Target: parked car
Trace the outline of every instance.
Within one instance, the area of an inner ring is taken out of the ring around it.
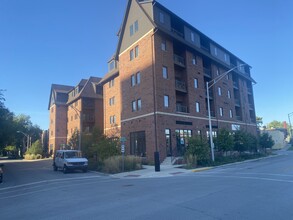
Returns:
[[[4,164],[0,164],[0,183],[2,183],[3,179],[3,171],[2,166],[3,168]]]
[[[70,170],[82,170],[83,172],[87,172],[88,168],[88,161],[86,158],[82,157],[81,151],[75,150],[57,150],[53,158],[53,170],[56,171],[59,169],[63,170],[63,173],[66,173]]]

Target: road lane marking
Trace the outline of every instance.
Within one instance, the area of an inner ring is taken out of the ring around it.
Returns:
[[[14,189],[24,187],[36,185],[41,184],[47,183],[67,181],[80,180],[88,179],[101,178],[101,176],[88,176],[86,177],[82,177],[68,178],[56,179],[50,180],[46,180],[40,181],[24,184],[19,185],[15,186],[8,187],[2,188],[1,187],[0,192],[4,190]]]

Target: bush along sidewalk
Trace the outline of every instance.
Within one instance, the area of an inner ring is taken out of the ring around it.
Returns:
[[[217,166],[225,164],[237,162],[246,160],[259,158],[267,156],[271,154],[271,149],[274,144],[274,142],[268,134],[264,133],[257,137],[254,136],[249,133],[242,131],[237,131],[233,133],[225,129],[221,129],[218,133],[217,138],[214,138],[215,148],[215,162],[210,159],[211,155],[210,151],[209,140],[201,136],[195,136],[191,137],[188,141],[188,146],[184,156],[186,164],[185,168],[190,169],[199,167],[212,166]]]

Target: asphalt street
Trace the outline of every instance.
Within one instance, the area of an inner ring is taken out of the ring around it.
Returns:
[[[0,207],[1,219],[142,219],[232,219],[291,219],[293,215],[292,203],[293,199],[293,153],[288,151],[271,158],[224,166],[200,172],[181,173],[172,177],[136,178],[109,176],[96,173],[70,173],[64,175],[61,171],[53,172],[50,161],[29,162],[12,162],[5,164],[6,177],[4,183],[0,185]]]

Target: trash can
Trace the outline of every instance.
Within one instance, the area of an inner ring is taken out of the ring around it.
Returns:
[[[159,152],[154,152],[154,157],[155,167],[155,171],[158,172],[160,171],[160,163]]]

